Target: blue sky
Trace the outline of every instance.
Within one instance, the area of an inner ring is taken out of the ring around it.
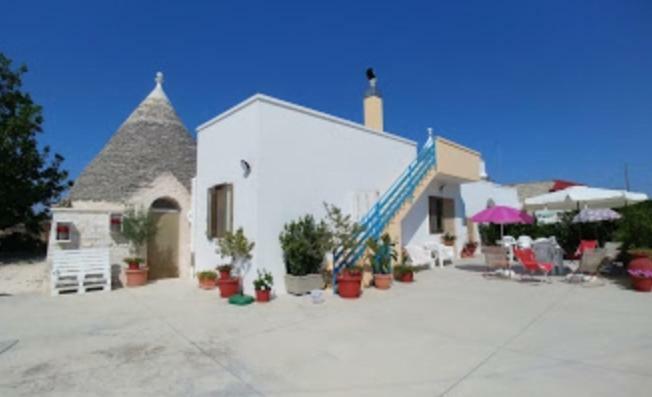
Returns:
[[[75,177],[98,152],[122,122],[152,88],[155,71],[166,73],[165,89],[189,130],[256,92],[260,92],[352,120],[361,122],[365,67],[375,67],[385,99],[385,127],[390,131],[423,142],[427,127],[434,127],[437,133],[482,151],[492,178],[504,183],[555,178],[568,179],[606,187],[623,187],[623,164],[629,162],[632,189],[652,193],[652,1],[522,1],[394,2],[387,4],[331,0],[320,2],[303,1],[163,2],[126,1],[96,2],[4,1],[0,29],[0,49],[17,63],[26,63],[31,70],[25,77],[25,87],[44,108],[45,122],[41,140],[66,157],[65,165]]]

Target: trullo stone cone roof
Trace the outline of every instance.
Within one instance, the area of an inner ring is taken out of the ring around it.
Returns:
[[[133,193],[141,187],[151,182],[162,173],[170,172],[190,191],[191,179],[195,176],[196,158],[196,147],[195,142],[179,118],[162,88],[163,75],[159,72],[156,77],[156,85],[152,92],[147,96],[120,127],[101,151],[79,176],[71,189],[69,199],[73,201],[84,200],[123,202]]]

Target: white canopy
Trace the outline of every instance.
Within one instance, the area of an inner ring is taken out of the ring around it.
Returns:
[[[528,198],[524,201],[524,206],[526,210],[536,210],[540,209],[559,210],[570,210],[586,208],[615,208],[622,207],[626,205],[647,200],[648,196],[643,193],[630,192],[623,190],[617,190],[597,188],[582,186],[574,186],[566,189],[537,196]]]

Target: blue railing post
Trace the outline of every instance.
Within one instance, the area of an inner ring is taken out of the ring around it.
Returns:
[[[366,241],[370,238],[377,239],[408,197],[412,196],[417,186],[435,164],[435,148],[433,143],[429,140],[415,158],[402,173],[361,219],[360,223],[363,228],[359,235],[355,237],[356,243],[348,252],[344,252],[342,246],[333,253],[333,270],[332,279],[333,291],[337,294],[337,275],[341,269],[351,263],[356,263],[363,254]]]

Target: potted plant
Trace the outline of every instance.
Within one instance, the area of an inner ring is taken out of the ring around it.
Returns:
[[[255,245],[255,243],[248,240],[244,233],[243,228],[238,228],[235,233],[227,232],[223,238],[218,239],[219,253],[224,258],[230,258],[231,262],[229,265],[217,267],[222,277],[217,282],[221,297],[226,298],[239,293],[241,289],[241,278],[248,270],[249,262],[252,257],[251,253]],[[230,274],[233,269],[236,269],[239,276],[235,277]]]
[[[220,279],[227,279],[231,278],[232,266],[233,265],[227,264],[225,265],[221,265],[217,267],[217,271],[219,272]]]
[[[199,287],[203,289],[214,289],[216,286],[217,277],[217,273],[213,271],[202,271],[197,274],[197,278],[199,283]]]
[[[127,269],[132,270],[139,270],[141,265],[145,261],[141,258],[137,257],[128,257],[123,259],[123,260],[127,265]]]
[[[652,249],[634,249],[627,252],[632,256],[632,259],[628,265],[628,272],[632,281],[633,288],[638,291],[644,292],[648,292],[652,291],[652,258],[651,260],[652,253]]]
[[[320,273],[325,256],[330,246],[330,234],[324,221],[317,222],[312,215],[305,215],[297,220],[287,223],[279,237],[283,253],[283,257],[286,268],[285,282],[288,293],[302,295],[316,289],[321,289],[324,285],[323,277]]]
[[[330,249],[335,251],[340,258],[345,258],[357,244],[359,235],[364,231],[364,227],[351,219],[351,215],[345,215],[341,209],[331,204],[323,203],[327,214],[326,221],[329,228],[330,238]],[[345,274],[338,275],[338,280],[344,280],[347,285],[345,288],[357,288],[353,284],[356,280],[360,280],[362,286],[366,287],[370,286],[373,276],[371,265],[364,263],[361,269],[355,268],[351,270],[352,264],[346,263],[343,272]],[[357,298],[360,294],[360,290],[353,290],[347,295],[353,295]],[[335,267],[343,263],[333,263]],[[341,285],[338,284],[338,292],[339,294]]]
[[[135,256],[124,259],[128,266],[125,270],[126,284],[129,287],[138,286],[146,284],[148,277],[148,269],[143,258],[139,256],[145,243],[156,234],[156,226],[154,218],[147,211],[141,210],[137,211],[132,208],[127,210],[123,218],[122,236],[130,243],[131,252]]]
[[[396,245],[391,240],[389,234],[384,233],[379,240],[369,239],[367,242],[367,259],[370,264],[373,271],[373,278],[375,287],[379,289],[389,289],[391,285],[392,275],[392,260],[397,260],[397,253],[394,247]]]
[[[351,266],[342,270],[337,278],[338,288],[338,294],[343,298],[358,298],[361,294],[361,287],[363,268],[359,266]]]
[[[477,248],[478,244],[477,242],[469,241],[464,246],[461,253],[461,257],[464,258],[469,258],[474,256]]]
[[[400,264],[395,266],[394,266],[393,270],[394,274],[394,279],[401,282],[413,282],[414,278],[414,271],[412,267],[406,264]]]
[[[442,240],[445,246],[454,246],[454,244],[456,240],[456,236],[453,234],[449,232],[447,232],[442,235]]]
[[[256,301],[261,302],[269,302],[271,297],[271,292],[273,284],[273,277],[271,273],[264,269],[260,270],[260,268],[257,272],[257,278],[253,282],[254,287],[256,296]]]

